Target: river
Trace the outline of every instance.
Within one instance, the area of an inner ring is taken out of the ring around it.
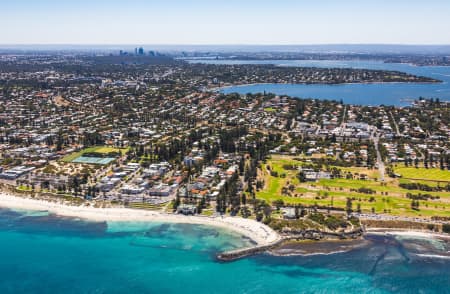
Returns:
[[[267,92],[301,98],[327,99],[340,101],[342,99],[345,103],[359,105],[391,105],[402,106],[409,105],[413,99],[418,99],[419,97],[434,98],[438,98],[444,101],[450,101],[450,67],[434,66],[425,66],[421,67],[408,64],[385,63],[381,61],[371,60],[295,60],[265,60],[261,61],[243,60],[207,60],[198,59],[188,61],[194,63],[223,64],[273,64],[279,66],[314,67],[329,68],[350,68],[384,70],[399,71],[421,76],[431,77],[443,81],[442,83],[427,84],[415,83],[384,83],[362,84],[344,84],[334,85],[314,84],[310,85],[304,84],[266,84],[246,85],[227,87],[220,89],[224,93],[230,93],[235,92],[243,94],[250,93]]]

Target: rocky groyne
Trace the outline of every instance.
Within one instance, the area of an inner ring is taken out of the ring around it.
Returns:
[[[337,239],[343,240],[344,239],[356,239],[362,237],[364,233],[364,228],[359,228],[349,232],[325,232],[318,230],[305,230],[291,231],[286,235],[282,235],[280,239],[276,241],[269,244],[239,249],[232,250],[220,253],[217,255],[217,259],[221,261],[233,261],[245,257],[266,252],[277,248],[287,241],[296,240],[313,240],[318,241],[322,240]]]

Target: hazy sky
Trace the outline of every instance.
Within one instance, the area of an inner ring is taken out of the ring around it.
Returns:
[[[0,0],[0,44],[314,44],[359,43],[432,44],[450,44],[450,0],[271,0],[227,0],[223,1],[209,0],[119,0]]]

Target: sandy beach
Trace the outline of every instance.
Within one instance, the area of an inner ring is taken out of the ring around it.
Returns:
[[[98,222],[107,221],[155,222],[162,222],[196,224],[217,227],[234,231],[251,239],[259,245],[267,245],[276,242],[281,238],[279,234],[264,224],[251,219],[246,219],[239,217],[231,217],[227,216],[219,217],[197,216],[187,216],[176,214],[165,213],[156,211],[141,210],[117,207],[115,208],[97,208],[90,206],[74,206],[55,201],[50,201],[14,196],[0,191],[0,207],[18,209],[48,211],[57,215],[70,217],[74,217]],[[450,238],[448,234],[437,233],[426,231],[414,231],[398,229],[378,228],[369,228],[365,233],[384,235],[394,235],[429,238]]]
[[[368,228],[365,233],[369,233],[373,235],[393,235],[406,237],[427,238],[439,238],[450,239],[450,235],[444,233],[440,233],[429,231],[412,230],[395,228]]]
[[[226,217],[188,216],[151,211],[123,208],[97,208],[86,206],[71,206],[56,202],[20,197],[11,195],[1,192],[0,195],[0,207],[30,210],[45,210],[61,216],[74,217],[80,218],[92,221],[138,221],[198,224],[216,227],[234,231],[251,239],[259,245],[266,245],[277,241],[281,238],[276,232],[267,226],[254,220],[237,217]]]

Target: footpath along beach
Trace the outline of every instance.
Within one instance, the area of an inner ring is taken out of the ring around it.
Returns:
[[[87,206],[72,206],[57,202],[20,197],[4,193],[0,193],[0,207],[28,210],[44,210],[61,216],[74,217],[98,222],[105,221],[161,222],[194,224],[218,227],[225,229],[234,231],[256,242],[258,246],[271,244],[279,241],[281,238],[276,232],[269,227],[261,223],[254,220],[237,217],[230,217],[187,216],[176,214],[172,214],[155,211],[148,211],[125,208],[98,208]]]

